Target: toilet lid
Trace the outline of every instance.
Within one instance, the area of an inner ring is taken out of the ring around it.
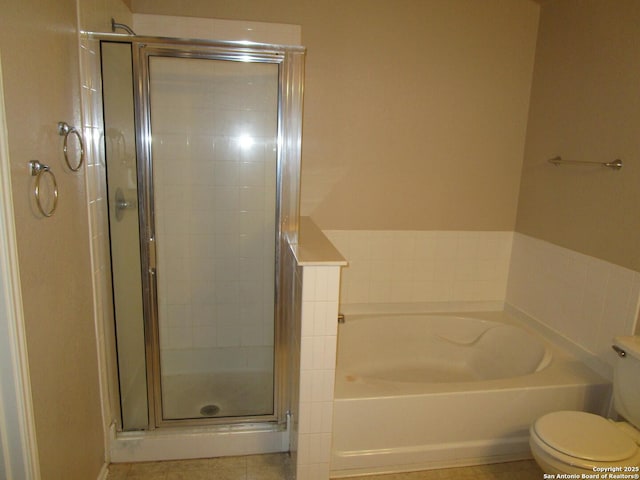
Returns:
[[[637,452],[637,444],[609,421],[600,416],[584,412],[566,411],[560,411],[545,415],[536,421],[533,428],[539,438],[552,448],[564,454],[582,459],[603,462],[610,462],[621,461],[631,457]]]

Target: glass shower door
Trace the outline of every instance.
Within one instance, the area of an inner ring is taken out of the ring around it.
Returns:
[[[210,417],[256,417],[274,414],[274,332],[277,201],[278,64],[202,58],[149,55],[148,60],[148,97],[150,136],[148,214],[155,260],[157,331],[159,338],[159,378],[161,421]]]

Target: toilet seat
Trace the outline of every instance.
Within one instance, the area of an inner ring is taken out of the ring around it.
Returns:
[[[568,465],[589,470],[597,466],[634,465],[640,457],[640,449],[634,441],[612,423],[600,416],[584,412],[562,411],[550,413],[539,418],[531,427],[532,439],[539,448],[552,458]]]

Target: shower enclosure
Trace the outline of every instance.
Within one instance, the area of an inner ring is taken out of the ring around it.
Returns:
[[[171,425],[250,424],[283,424],[287,410],[287,329],[279,252],[287,239],[295,241],[297,227],[303,48],[256,44],[198,42],[132,37],[106,36],[100,40],[104,125],[104,152],[106,168],[111,263],[121,421],[121,430],[145,430]]]

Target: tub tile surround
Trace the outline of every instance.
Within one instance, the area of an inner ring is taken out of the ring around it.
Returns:
[[[325,234],[350,263],[343,271],[341,287],[341,305],[348,304],[484,301],[503,301],[506,290],[513,233],[500,231],[480,232],[452,231],[377,231],[355,230],[325,230]]]
[[[350,263],[342,272],[340,305],[343,311],[370,312],[403,306],[407,311],[486,310],[507,310],[554,341],[566,347],[600,374],[610,379],[615,355],[610,346],[613,336],[634,334],[640,305],[640,273],[516,232],[409,231],[325,230],[325,234]]]
[[[637,332],[637,321],[640,302],[640,273],[629,269],[521,234],[515,233],[514,238],[506,302],[513,313],[548,336],[555,338],[600,374],[610,379],[616,356],[611,347],[613,337],[621,335],[632,335]]]

